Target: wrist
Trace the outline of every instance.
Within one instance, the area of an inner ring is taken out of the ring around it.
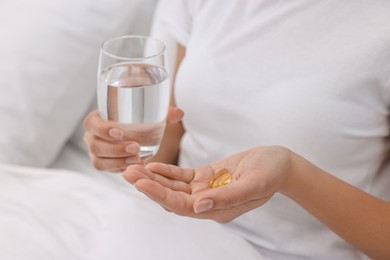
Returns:
[[[300,156],[289,150],[289,167],[284,180],[283,184],[279,190],[279,194],[280,193],[288,197],[293,198],[300,190],[304,189],[305,178],[304,174],[310,170],[306,169],[309,168],[310,163]]]

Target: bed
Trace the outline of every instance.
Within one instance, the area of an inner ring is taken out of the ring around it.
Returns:
[[[0,117],[1,121],[0,136],[0,259],[40,259],[91,259],[95,260],[150,259],[247,259],[262,259],[255,249],[246,241],[224,226],[208,220],[198,220],[181,217],[165,211],[137,191],[118,174],[99,172],[91,166],[82,137],[82,121],[86,114],[96,107],[96,71],[100,45],[105,39],[126,34],[148,34],[156,0],[60,0],[56,1],[40,0],[33,1],[25,0],[14,1],[6,0],[0,4],[0,34],[2,38],[0,52]]]

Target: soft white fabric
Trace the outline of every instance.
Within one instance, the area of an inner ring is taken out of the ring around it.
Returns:
[[[61,260],[113,260],[126,260],[130,259],[145,260],[157,259],[168,260],[208,260],[219,259],[234,260],[238,259],[253,260],[261,258],[253,247],[246,241],[237,235],[210,221],[184,218],[168,213],[129,186],[120,188],[105,181],[100,181],[90,176],[84,176],[78,172],[6,165],[0,165],[0,259],[25,260],[40,260],[44,259]]]
[[[154,24],[156,34],[172,38],[186,47],[186,56],[178,73],[175,88],[177,105],[185,111],[184,126],[186,130],[181,146],[181,165],[193,167],[220,159],[230,154],[259,145],[283,145],[300,154],[320,167],[360,188],[389,200],[390,174],[389,168],[379,169],[389,143],[385,138],[389,137],[390,63],[390,2],[386,0],[373,1],[369,0],[342,1],[334,0],[313,1],[309,0],[284,1],[266,0],[234,0],[216,1],[194,0],[167,0],[161,7],[160,20]],[[289,199],[278,194],[265,205],[237,219],[229,226],[257,246],[259,252],[273,259],[361,259],[365,257],[333,233]]]
[[[102,1],[84,0],[63,0],[55,1],[39,0],[35,1],[23,0],[5,0],[0,3],[0,30],[1,40],[0,47],[0,117],[2,124],[0,131],[0,162],[39,166],[48,166],[54,159],[74,132],[81,124],[83,118],[95,100],[97,64],[100,46],[103,41],[112,37],[130,33],[135,34],[147,32],[155,0],[106,0]]]
[[[96,70],[100,43],[108,38],[124,34],[147,34],[155,0],[118,0],[92,1],[88,0],[32,1],[22,0],[0,2],[0,33],[2,37],[0,52],[0,113],[2,124],[0,130],[0,259],[25,260],[55,259],[60,260],[123,260],[134,259],[141,260],[160,259],[164,260],[201,259],[261,259],[256,250],[244,239],[212,222],[179,217],[165,211],[135,190],[119,175],[98,173],[92,167],[82,142],[81,122],[85,114],[95,106]],[[33,165],[67,169],[72,171],[15,166],[10,163],[22,165]]]

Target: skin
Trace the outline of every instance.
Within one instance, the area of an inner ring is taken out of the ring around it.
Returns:
[[[319,168],[300,156],[284,147],[258,147],[232,155],[219,161],[195,168],[187,169],[176,167],[180,141],[184,131],[180,121],[184,113],[175,106],[174,97],[172,95],[171,108],[168,115],[168,124],[159,153],[153,160],[157,162],[142,162],[137,155],[140,146],[135,141],[123,141],[125,135],[118,125],[102,121],[96,112],[91,113],[85,120],[85,141],[88,145],[92,162],[99,170],[123,171],[124,178],[138,189],[167,210],[183,216],[205,219],[211,219],[221,223],[226,223],[247,212],[263,205],[276,193],[280,193],[294,201],[345,240],[373,259],[390,259],[390,203],[379,199],[339,179]],[[232,182],[226,186],[213,189],[209,187],[209,181],[220,168],[227,168],[233,175]],[[179,66],[185,54],[185,49],[179,45],[177,66]],[[134,147],[126,149],[129,144],[134,144]]]

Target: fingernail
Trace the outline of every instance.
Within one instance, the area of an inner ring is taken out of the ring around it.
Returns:
[[[214,203],[213,200],[209,199],[205,199],[197,203],[194,207],[194,212],[197,213],[201,213],[209,210],[213,208],[214,207]]]
[[[125,149],[127,153],[134,154],[138,153],[139,147],[137,144],[133,143],[129,144],[128,144]]]
[[[125,160],[127,164],[135,164],[140,162],[139,158],[134,156],[132,157],[125,158],[127,159]]]
[[[122,130],[115,128],[111,128],[108,133],[110,136],[116,139],[121,139],[123,138],[123,134]]]

